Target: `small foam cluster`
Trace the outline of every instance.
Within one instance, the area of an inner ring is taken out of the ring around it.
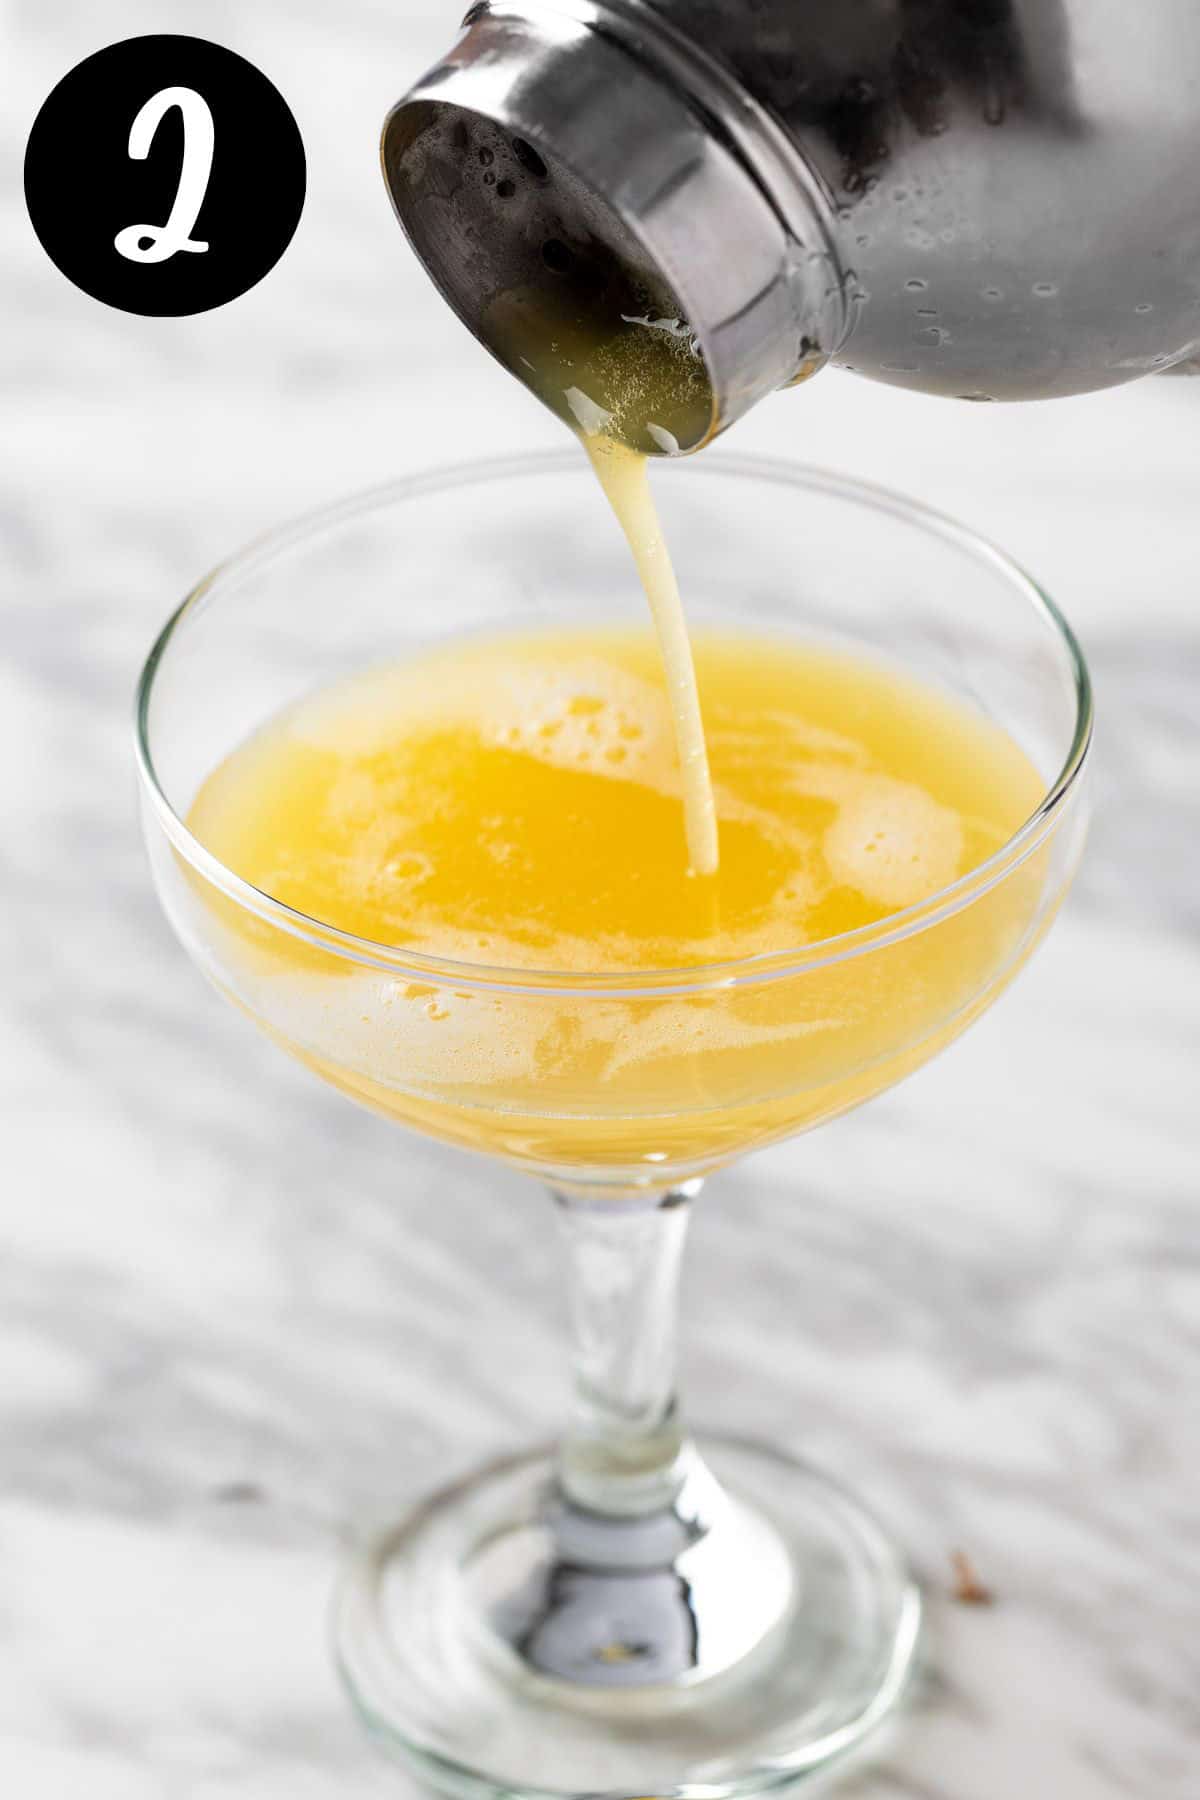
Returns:
[[[856,890],[869,901],[890,911],[919,903],[957,878],[965,849],[961,815],[935,801],[927,791],[913,784],[878,775],[856,775],[840,801],[836,816],[824,835],[823,850],[833,881]]]
[[[500,666],[484,652],[477,665],[460,649],[454,657],[453,679],[431,681],[429,664],[421,681],[404,665],[373,674],[332,696],[327,708],[309,703],[295,725],[311,747],[332,749],[342,758],[395,738],[399,719],[405,731],[468,727],[485,743],[531,756],[553,766],[638,781],[666,794],[679,792],[670,727],[663,692],[650,682],[598,656],[583,655],[566,663],[510,654]]]

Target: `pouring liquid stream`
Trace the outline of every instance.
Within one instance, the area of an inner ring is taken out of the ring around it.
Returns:
[[[660,647],[680,765],[690,873],[701,878],[715,876],[719,866],[718,822],[692,648],[676,574],[650,487],[647,456],[606,434],[584,433],[583,442],[593,468],[628,541],[651,609]]]
[[[718,821],[694,661],[679,585],[649,483],[649,450],[678,455],[681,441],[693,442],[713,409],[703,362],[686,323],[675,317],[652,317],[653,309],[619,313],[616,325],[549,305],[543,293],[522,293],[491,314],[491,328],[509,363],[578,436],[631,550],[655,625],[679,760],[689,872],[693,877],[711,881],[719,869]]]

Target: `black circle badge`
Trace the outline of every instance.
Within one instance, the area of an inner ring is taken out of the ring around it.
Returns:
[[[26,201],[34,229],[47,254],[66,277],[93,298],[127,312],[149,316],[187,316],[220,307],[254,287],[280,259],[299,223],[307,185],[303,144],[293,115],[273,83],[244,58],[214,43],[182,35],[151,35],[115,43],[78,64],[49,95],[35,121],[27,144],[24,173]]]

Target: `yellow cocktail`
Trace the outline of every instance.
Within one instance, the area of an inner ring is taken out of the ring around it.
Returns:
[[[333,1081],[401,1120],[473,1148],[595,1177],[616,1165],[628,1179],[667,1163],[695,1168],[843,1109],[887,1084],[960,1027],[1029,946],[1042,883],[1038,859],[976,907],[885,950],[764,984],[697,980],[695,970],[831,944],[927,902],[993,858],[1039,803],[1043,782],[1011,738],[969,707],[880,663],[753,634],[701,634],[694,645],[723,849],[716,876],[689,875],[678,764],[656,648],[648,633],[591,631],[473,640],[336,684],[270,720],[207,779],[188,816],[192,833],[227,868],[271,898],[356,938],[446,961],[568,976],[572,985],[525,997],[400,976],[389,983],[216,907],[225,983],[293,1050]],[[582,1001],[572,988],[594,976],[640,988],[646,971],[679,971],[695,990],[675,997],[620,991]]]

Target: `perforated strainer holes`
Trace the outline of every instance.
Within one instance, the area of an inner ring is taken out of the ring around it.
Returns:
[[[534,147],[522,138],[514,138],[512,142],[512,149],[518,161],[527,172],[539,180],[546,180],[550,177],[547,165]]]
[[[556,273],[565,274],[571,270],[575,259],[570,249],[560,239],[548,239],[543,246],[542,257],[547,267]]]

